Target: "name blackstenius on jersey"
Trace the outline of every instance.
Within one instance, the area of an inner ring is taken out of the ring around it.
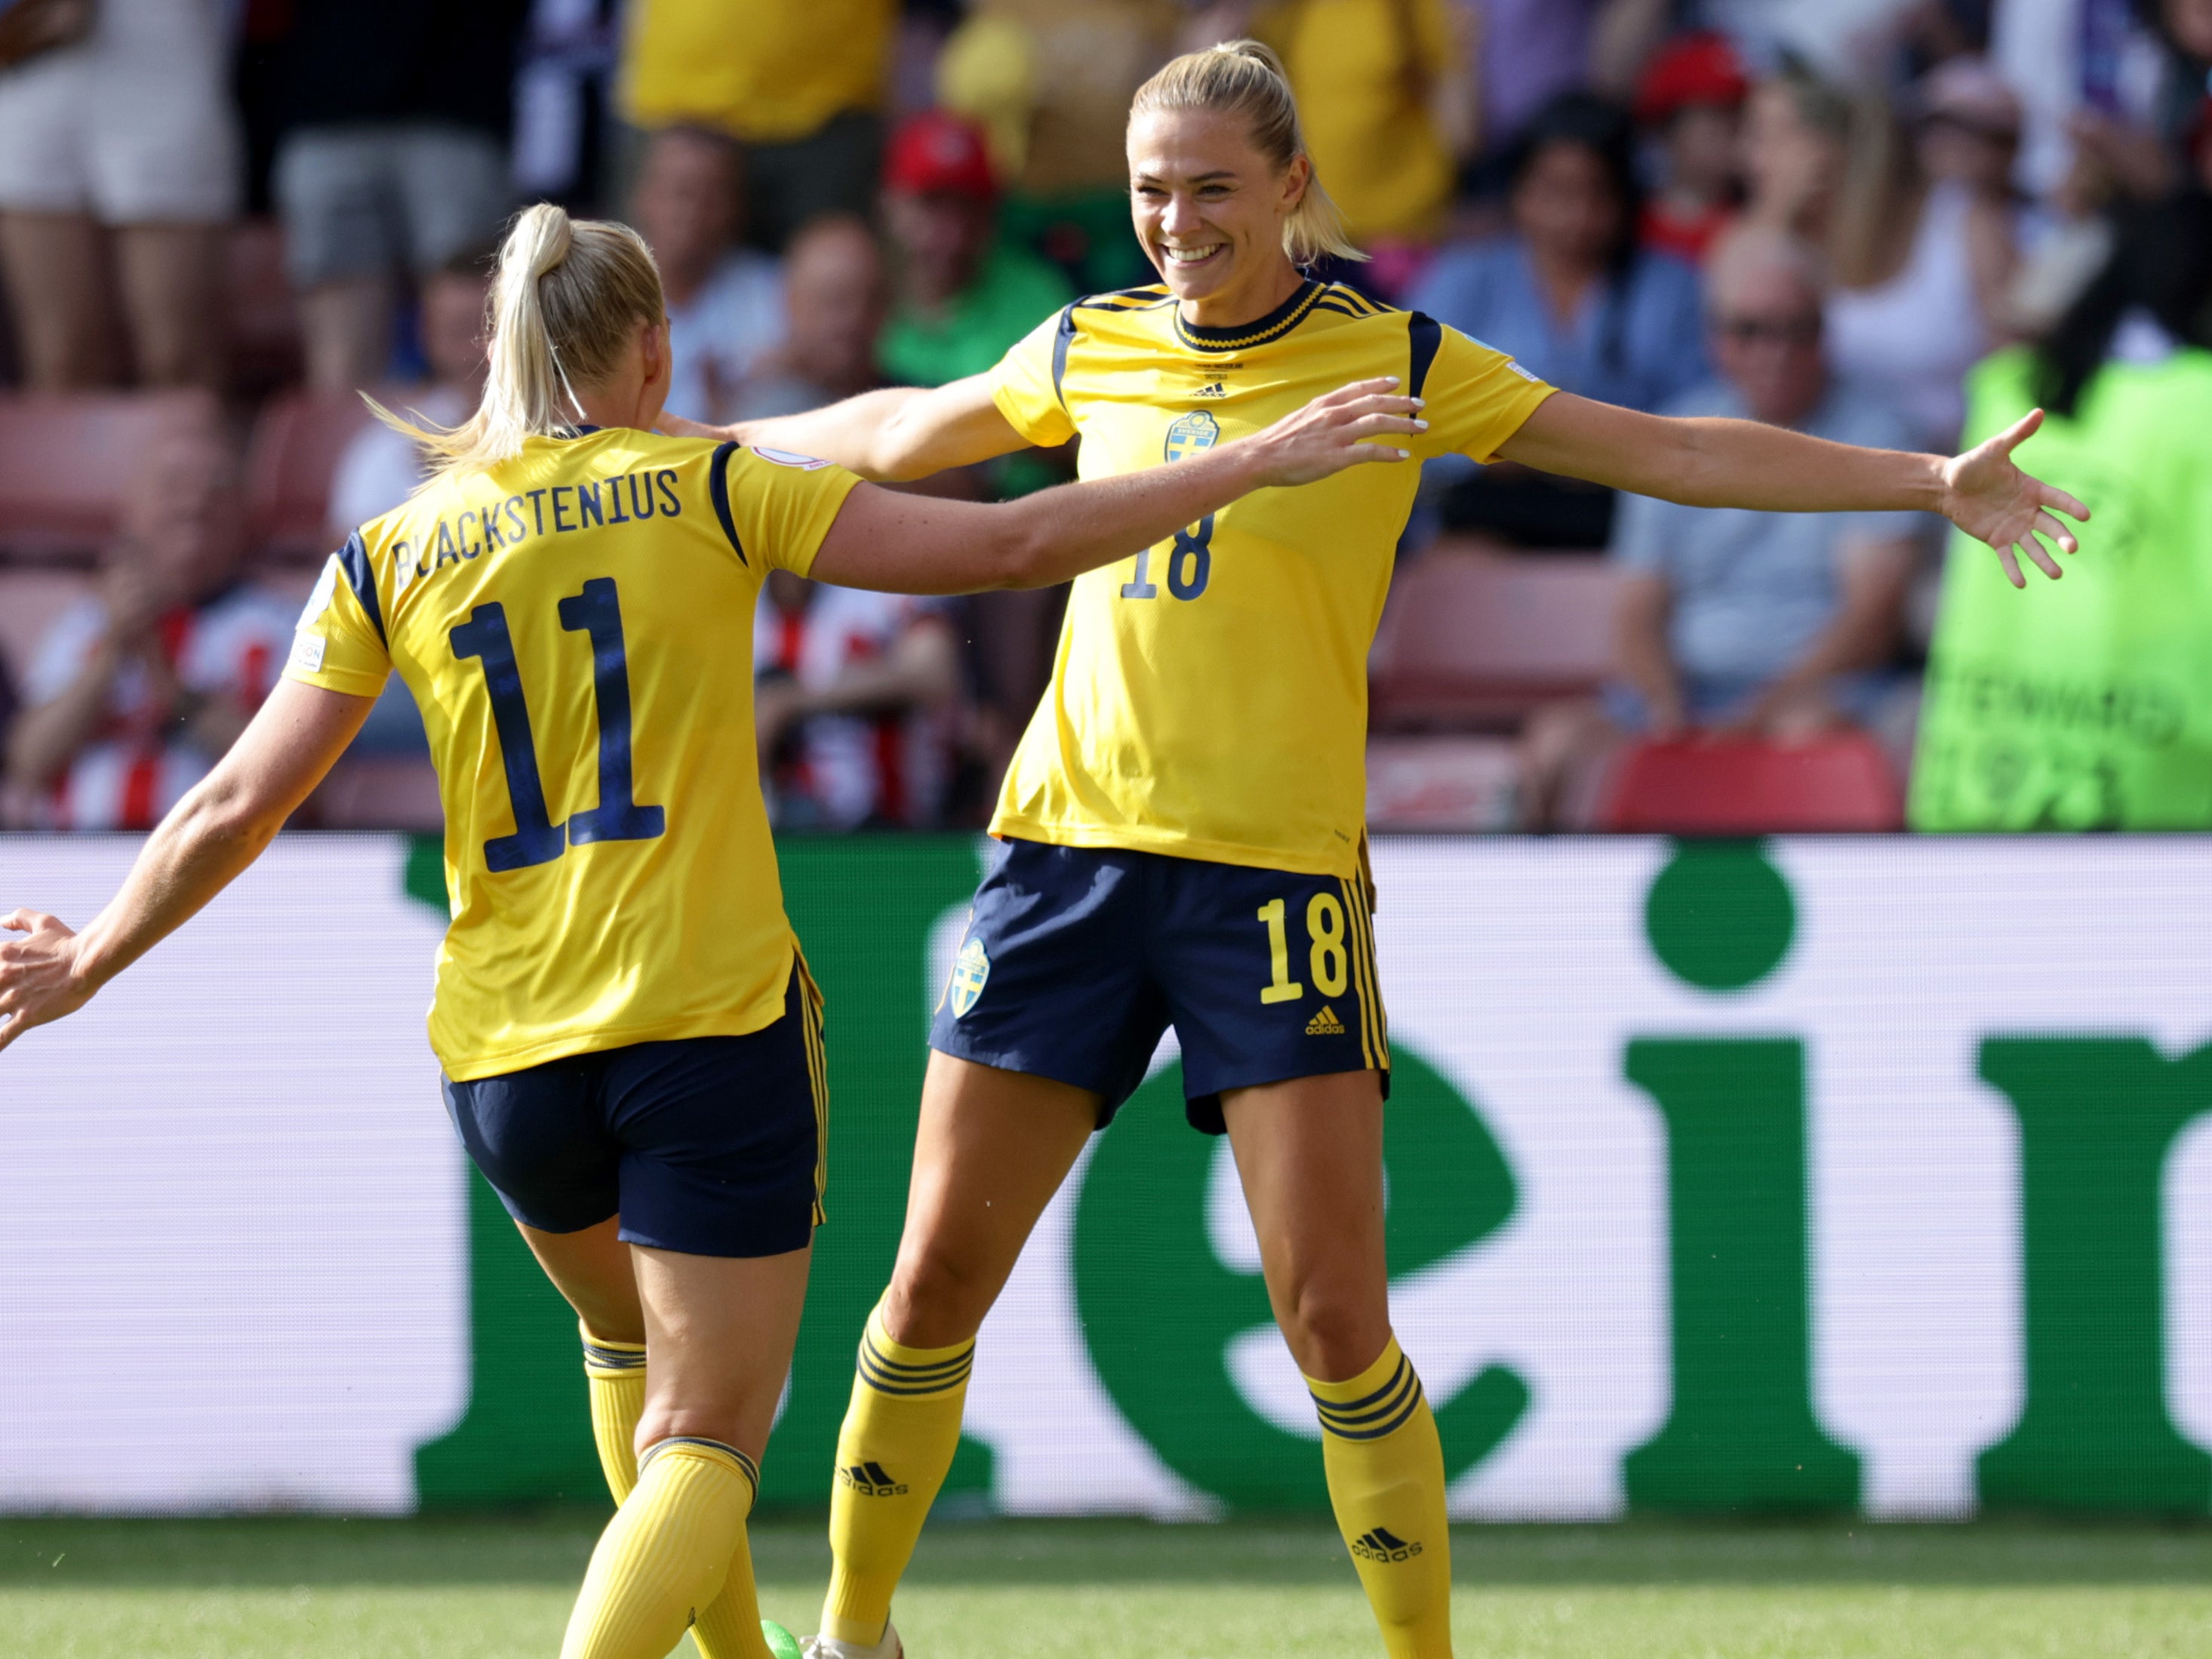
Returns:
[[[556,534],[659,517],[674,519],[683,513],[673,468],[629,473],[602,481],[541,487],[512,495],[480,510],[471,509],[436,520],[434,535],[426,533],[419,543],[396,539],[390,547],[400,586],[433,574],[439,569],[511,546],[533,535]]]

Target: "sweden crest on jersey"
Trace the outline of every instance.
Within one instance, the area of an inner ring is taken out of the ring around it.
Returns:
[[[1164,445],[1164,459],[1170,462],[1178,461],[1212,448],[1218,442],[1220,434],[1219,423],[1210,412],[1200,410],[1182,416],[1170,425]]]
[[[974,1007],[988,981],[990,967],[988,956],[981,940],[970,937],[963,945],[956,960],[950,982],[951,1002],[955,1019],[962,1018]]]

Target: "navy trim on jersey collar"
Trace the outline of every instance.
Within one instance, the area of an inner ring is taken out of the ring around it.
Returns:
[[[1190,325],[1183,319],[1178,306],[1175,313],[1175,331],[1181,343],[1198,349],[1211,351],[1233,351],[1266,343],[1291,331],[1328,291],[1328,285],[1308,278],[1289,300],[1263,318],[1247,324],[1218,327]]]

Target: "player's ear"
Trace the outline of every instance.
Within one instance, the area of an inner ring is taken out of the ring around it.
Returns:
[[[665,318],[641,325],[641,363],[646,386],[665,386],[671,379],[672,357],[670,343],[670,324]]]

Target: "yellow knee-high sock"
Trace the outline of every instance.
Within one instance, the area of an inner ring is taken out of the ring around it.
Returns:
[[[647,1354],[645,1346],[599,1338],[580,1322],[589,1393],[592,1427],[599,1461],[609,1490],[618,1505],[628,1497],[637,1480],[635,1436],[644,1406]]]
[[[722,1443],[693,1437],[672,1437],[655,1443],[640,1461],[638,1483],[604,1532],[596,1547],[567,1630],[561,1659],[665,1659],[694,1617],[722,1590],[757,1489],[757,1475],[750,1458]]]
[[[643,1345],[617,1342],[595,1336],[586,1326],[582,1332],[594,1439],[605,1478],[618,1505],[636,1485],[635,1431],[644,1404],[646,1350]],[[748,1540],[741,1532],[721,1593],[696,1613],[693,1638],[706,1659],[769,1659],[769,1651],[762,1633],[755,1577]]]
[[[1449,1659],[1450,1576],[1443,1467],[1437,1431],[1418,1377],[1394,1337],[1376,1363],[1354,1378],[1334,1383],[1307,1378],[1323,1428],[1323,1458],[1334,1512],[1382,1633],[1389,1659]]]
[[[957,1445],[975,1342],[934,1349],[908,1348],[890,1340],[878,1309],[870,1317],[860,1344],[854,1387],[838,1441],[830,1521],[835,1564],[821,1620],[823,1635],[866,1646],[881,1641],[895,1589],[910,1558],[930,1506],[948,1472]]]
[[[693,1640],[705,1659],[774,1659],[763,1632],[756,1581],[747,1538],[741,1528],[722,1590],[711,1602],[699,1609],[692,1630]]]

